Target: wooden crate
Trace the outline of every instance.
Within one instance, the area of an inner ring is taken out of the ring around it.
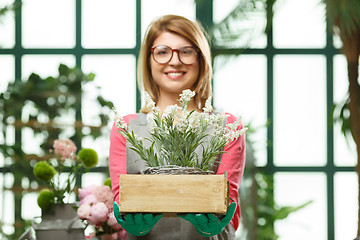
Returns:
[[[206,213],[225,214],[229,203],[229,183],[224,175],[120,175],[119,202],[120,213],[133,213],[137,212],[162,213],[166,216],[172,216],[178,213]]]

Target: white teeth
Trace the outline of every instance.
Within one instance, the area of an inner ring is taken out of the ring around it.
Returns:
[[[166,73],[170,76],[175,77],[183,75],[183,73],[181,72],[169,72],[171,73]]]

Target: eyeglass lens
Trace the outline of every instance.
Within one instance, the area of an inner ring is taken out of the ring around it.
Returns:
[[[190,65],[195,63],[197,60],[197,54],[198,54],[195,48],[189,46],[178,49],[171,49],[170,47],[164,46],[157,46],[153,48],[153,57],[155,61],[161,64],[165,64],[171,61],[173,54],[174,51],[178,53],[178,57],[180,61],[184,64]]]

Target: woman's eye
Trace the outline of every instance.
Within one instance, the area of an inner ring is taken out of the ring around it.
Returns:
[[[192,55],[194,52],[194,50],[192,49],[185,49],[181,51],[181,54],[188,55]]]
[[[164,50],[160,50],[162,51],[158,51],[157,54],[158,55],[164,55],[168,53],[168,51]]]

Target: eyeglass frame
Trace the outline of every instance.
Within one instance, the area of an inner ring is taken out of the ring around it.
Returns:
[[[178,59],[182,64],[187,65],[191,65],[195,64],[199,57],[200,50],[197,48],[193,46],[186,46],[176,49],[174,49],[166,45],[154,45],[156,46],[152,46],[151,49],[152,56],[155,62],[159,64],[164,65],[168,63],[172,60],[174,51],[175,52],[177,52],[178,58]],[[179,51],[180,51],[185,48],[189,48],[187,47],[193,48],[195,50],[197,55],[198,55],[196,60],[194,63],[188,64],[184,63],[180,58],[180,56]],[[155,48],[160,47],[162,47],[160,46],[169,48],[171,51],[171,55],[170,59],[166,62],[164,63],[160,63],[157,61],[156,60],[154,56],[154,52]]]

